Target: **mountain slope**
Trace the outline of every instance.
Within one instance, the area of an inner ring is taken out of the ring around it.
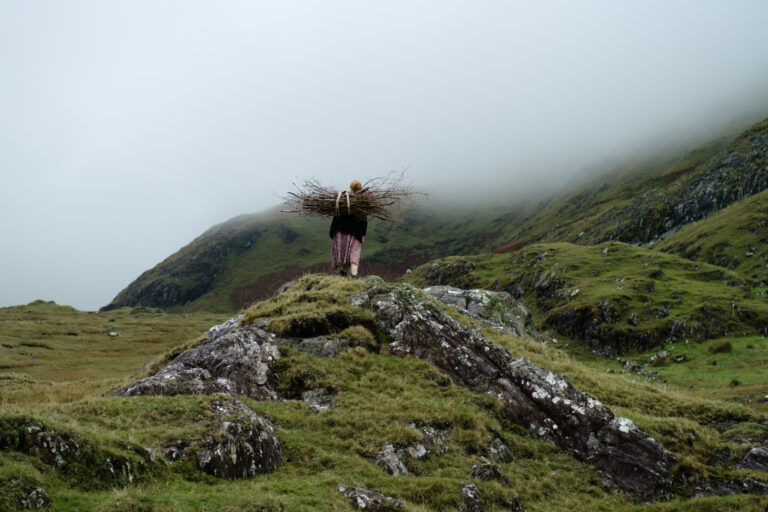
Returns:
[[[673,253],[690,259],[704,261],[734,270],[742,275],[768,284],[768,207],[768,191],[764,191],[728,207],[708,218],[684,227],[662,240],[656,247],[662,251]]]
[[[606,173],[560,196],[546,200],[507,204],[501,203],[445,213],[426,207],[409,212],[397,224],[371,223],[363,252],[362,272],[390,278],[431,259],[444,256],[513,251],[532,243],[565,241],[584,245],[613,240],[636,244],[655,240],[672,230],[701,219],[768,187],[768,120],[752,127],[734,139],[722,138],[703,145],[675,159],[663,158]],[[105,309],[138,305],[161,307],[177,311],[234,311],[270,294],[280,284],[307,271],[327,271],[329,266],[328,220],[300,218],[272,211],[235,218],[211,229],[127,286]]]

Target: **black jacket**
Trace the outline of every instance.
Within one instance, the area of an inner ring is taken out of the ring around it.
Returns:
[[[362,243],[362,238],[366,235],[367,227],[367,220],[361,219],[353,215],[342,215],[340,216],[334,216],[330,229],[330,237],[333,238],[337,232],[354,236],[359,241]]]

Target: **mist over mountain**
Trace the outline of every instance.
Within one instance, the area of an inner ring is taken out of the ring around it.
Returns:
[[[129,4],[42,1],[0,3],[0,63],[5,75],[0,84],[0,216],[14,220],[0,225],[2,282],[0,304],[22,303],[42,296],[92,309],[105,302],[117,289],[212,225],[241,214],[270,208],[294,182],[312,176],[335,186],[407,167],[415,186],[455,200],[470,194],[511,200],[557,189],[606,164],[705,142],[737,120],[741,130],[768,112],[768,46],[763,25],[768,9],[764,2],[647,2],[631,5],[559,2],[529,5],[494,2],[482,5],[402,2],[358,5],[301,1],[270,5],[235,0],[223,6],[202,2],[133,2]]]

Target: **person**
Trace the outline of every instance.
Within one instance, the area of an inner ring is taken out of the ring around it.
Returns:
[[[352,211],[349,197],[362,189],[361,182],[356,180],[351,182],[348,190],[339,192],[336,202],[336,211],[330,227],[330,236],[332,240],[332,268],[339,275],[357,277],[359,271],[361,248],[364,242],[367,229],[367,220],[365,216],[355,215]]]

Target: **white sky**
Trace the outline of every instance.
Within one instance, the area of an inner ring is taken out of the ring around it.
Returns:
[[[554,185],[597,162],[671,140],[691,141],[713,133],[732,120],[768,114],[768,1],[752,1],[526,2],[502,1],[215,1],[0,0],[0,305],[21,304],[40,298],[92,310],[107,303],[128,283],[215,223],[276,204],[292,182],[313,176],[339,186],[408,166],[414,185],[432,189],[509,192],[510,202],[531,190]]]

